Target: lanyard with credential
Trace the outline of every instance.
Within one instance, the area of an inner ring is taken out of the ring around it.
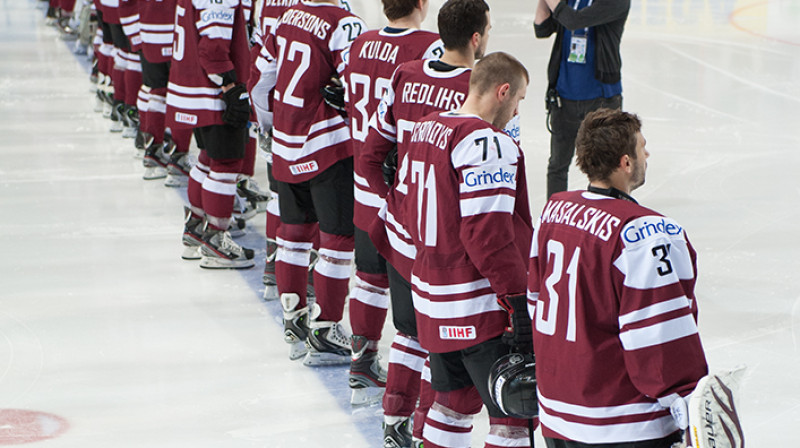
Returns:
[[[570,48],[570,53],[567,60],[569,62],[581,64],[586,64],[587,41],[589,28],[585,27],[582,35],[575,35],[575,33],[571,33]],[[576,12],[579,8],[581,0],[576,0],[573,7]],[[593,0],[588,0],[587,8],[592,5]]]

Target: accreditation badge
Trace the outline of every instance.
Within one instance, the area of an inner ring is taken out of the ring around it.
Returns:
[[[587,63],[586,62],[587,40],[586,36],[578,36],[572,35],[570,45],[570,53],[568,57],[568,62],[583,64]]]

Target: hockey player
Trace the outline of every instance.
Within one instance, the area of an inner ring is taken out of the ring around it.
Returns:
[[[197,164],[191,169],[188,190],[190,208],[187,212],[183,236],[184,259],[202,258],[200,265],[205,268],[249,268],[254,266],[254,252],[235,243],[227,229],[231,222],[236,185],[244,156],[250,110],[248,95],[243,83],[247,81],[249,56],[246,27],[240,0],[177,0],[174,42],[167,97],[167,125],[171,128],[194,128],[196,141],[201,150]]]
[[[360,160],[369,127],[369,122],[386,90],[390,87],[390,79],[398,64],[411,60],[437,58],[442,55],[443,49],[437,33],[419,30],[428,10],[429,0],[383,0],[383,11],[389,21],[388,25],[378,30],[369,31],[359,36],[350,48],[343,80],[347,94],[345,109],[350,122],[354,160]],[[355,226],[355,283],[350,294],[350,321],[353,332],[349,384],[352,389],[351,404],[365,404],[380,397],[372,392],[371,388],[385,388],[386,373],[378,361],[378,344],[389,305],[388,282],[385,260],[379,255],[366,232],[383,200],[373,193],[360,169],[360,164],[355,163],[355,197],[353,222]]]
[[[524,98],[529,80],[527,71],[518,60],[505,53],[492,53],[479,60],[471,74],[468,97],[457,111],[435,113],[418,120],[410,131],[407,145],[408,195],[401,205],[405,227],[417,250],[411,281],[420,344],[430,352],[431,381],[435,394],[434,402],[427,414],[423,435],[424,447],[470,447],[473,415],[486,405],[490,427],[485,447],[528,446],[527,420],[508,417],[491,400],[488,389],[488,379],[492,364],[511,350],[503,336],[510,322],[509,341],[524,351],[530,351],[530,321],[525,304],[526,260],[529,249],[531,230],[523,154],[516,142],[502,130],[516,113],[519,102]]]
[[[284,311],[285,339],[290,345],[290,359],[305,356],[304,365],[342,364],[350,362],[350,339],[340,324],[347,295],[353,248],[353,160],[348,126],[339,112],[325,102],[320,92],[333,77],[340,77],[344,68],[342,54],[366,27],[363,21],[340,7],[336,0],[321,0],[301,3],[285,11],[266,40],[261,54],[267,64],[252,92],[262,130],[272,130],[273,172],[278,187],[281,224],[278,230],[278,248],[275,268],[277,285]],[[319,223],[320,243],[319,258],[313,275],[317,300],[310,311],[306,301],[307,275],[316,221]],[[270,106],[268,95],[274,89]]]
[[[271,133],[269,129],[262,129],[258,126],[259,146],[267,162],[267,174],[269,182],[268,201],[266,205],[266,251],[265,264],[262,282],[265,286],[263,298],[267,300],[274,300],[278,298],[276,289],[275,266],[275,260],[277,248],[277,233],[280,223],[280,217],[278,195],[272,171]],[[276,1],[272,0],[262,0],[255,4],[254,15],[256,19],[252,37],[250,78],[248,84],[248,90],[253,98],[252,91],[260,77],[259,56],[266,37],[271,34],[280,15],[288,8],[297,4],[299,0]],[[307,289],[307,296],[313,296],[313,277],[309,274],[309,285]],[[258,108],[254,107],[257,121]],[[261,58],[260,64],[266,64],[265,60]]]
[[[165,186],[182,187],[188,185],[188,176],[191,166],[188,155],[191,138],[192,128],[176,127],[167,132],[166,125],[166,98],[173,47],[176,0],[139,0],[139,15],[143,85],[139,92],[140,126],[145,136],[146,144],[143,163],[145,167],[144,179],[148,180],[166,177]]]
[[[415,252],[413,243],[398,222],[400,204],[407,191],[407,169],[401,168],[396,179],[384,179],[384,162],[389,154],[396,150],[395,160],[403,161],[409,130],[418,119],[432,112],[452,110],[461,106],[468,93],[470,73],[476,59],[482,57],[488,42],[490,25],[489,6],[482,0],[451,0],[441,7],[437,19],[444,52],[439,60],[415,61],[402,64],[393,75],[388,89],[371,124],[364,149],[358,160],[358,172],[363,173],[363,180],[357,190],[357,197],[366,195],[359,191],[369,187],[373,204],[383,206],[384,198],[388,199],[379,218],[373,211],[369,233],[380,253],[390,262],[387,268],[390,283],[393,320],[397,333],[391,347],[386,390],[383,401],[384,413],[384,437],[387,445],[411,446],[410,417],[414,412],[413,438],[420,442],[425,414],[432,401],[432,392],[429,385],[429,369],[425,361],[428,352],[419,345],[410,288],[411,268]]]
[[[669,447],[681,441],[680,429],[685,427],[670,416],[670,406],[685,416],[685,399],[708,370],[696,323],[698,309],[694,290],[696,278],[696,254],[683,227],[674,220],[638,204],[630,192],[644,184],[648,155],[638,116],[617,110],[601,109],[586,115],[577,136],[577,165],[589,178],[588,190],[555,193],[547,203],[537,223],[531,249],[528,299],[533,319],[540,420],[548,447]]]

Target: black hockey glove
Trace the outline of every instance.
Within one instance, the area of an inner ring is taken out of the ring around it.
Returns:
[[[395,145],[390,151],[387,155],[382,165],[382,172],[384,181],[388,187],[392,187],[394,183],[398,164],[398,159],[397,146]]]
[[[508,312],[508,326],[502,337],[503,342],[517,349],[519,353],[533,353],[532,328],[532,320],[529,315],[527,307],[527,297],[523,294],[511,295],[498,299],[498,304]]]
[[[320,91],[325,103],[327,104],[336,110],[346,119],[346,116],[344,94],[344,88],[338,78],[332,77],[330,83],[323,87]]]
[[[222,118],[225,123],[236,128],[243,128],[247,126],[250,116],[249,94],[243,84],[238,84],[222,94],[222,98],[226,105]]]

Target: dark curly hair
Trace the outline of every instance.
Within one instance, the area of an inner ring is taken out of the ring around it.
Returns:
[[[637,133],[641,131],[641,120],[637,115],[616,109],[601,108],[586,115],[580,126],[576,140],[576,164],[587,176],[590,181],[596,181],[607,180],[620,163],[620,159],[624,154],[636,160]]]

